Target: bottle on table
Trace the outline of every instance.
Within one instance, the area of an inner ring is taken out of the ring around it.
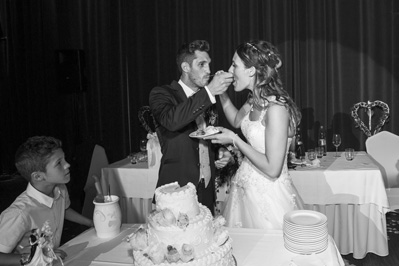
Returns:
[[[321,125],[319,129],[318,140],[318,146],[322,148],[323,150],[323,156],[325,156],[327,155],[327,151],[326,132],[323,126]]]
[[[295,156],[297,159],[301,159],[301,160],[305,159],[305,150],[301,134],[300,127],[298,127],[295,139]]]

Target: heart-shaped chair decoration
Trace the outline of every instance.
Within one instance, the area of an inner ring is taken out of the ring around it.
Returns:
[[[138,117],[140,122],[146,131],[150,134],[156,132],[156,128],[158,127],[158,124],[152,114],[149,106],[143,106],[139,109],[138,113]]]
[[[364,102],[360,102],[354,105],[351,109],[351,115],[355,121],[356,127],[359,127],[364,133],[367,137],[369,137],[379,132],[388,119],[390,110],[387,104],[381,101],[377,100],[376,101],[370,102],[371,101]],[[378,107],[382,109],[382,114],[374,130],[375,131],[372,131],[371,126],[371,121],[373,114],[374,116],[374,112],[372,109],[376,107]],[[364,108],[367,113],[369,120],[369,125],[367,128],[364,122],[359,118],[358,111],[360,108]]]

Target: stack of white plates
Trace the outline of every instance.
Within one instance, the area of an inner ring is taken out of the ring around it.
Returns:
[[[284,215],[284,223],[283,227],[284,243],[287,250],[299,254],[306,254],[319,253],[325,250],[328,245],[328,238],[327,217],[323,214],[315,211],[303,210],[290,211]]]

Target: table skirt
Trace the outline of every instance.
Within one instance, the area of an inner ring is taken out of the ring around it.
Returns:
[[[291,262],[302,262],[295,265],[314,265],[337,266],[345,266],[344,262],[337,249],[333,239],[329,236],[329,243],[327,249],[321,253],[309,255],[301,255],[288,251],[284,246],[283,230],[266,230],[235,228],[227,228],[232,239],[233,250],[233,254],[238,262],[238,266],[264,266],[262,265],[289,266],[294,264]],[[68,255],[64,263],[65,266],[82,266],[133,265],[132,250],[130,244],[123,240],[128,235],[137,230],[140,225],[136,224],[123,224],[119,235],[113,238],[107,239],[102,239],[97,237],[93,227],[63,245],[60,249],[64,250]],[[312,263],[316,260],[322,263],[318,264]],[[54,266],[62,266],[57,261]]]
[[[328,232],[334,239],[340,253],[346,255],[352,253],[354,258],[361,259],[365,257],[368,252],[374,253],[380,256],[386,256],[389,254],[388,247],[388,243],[386,229],[386,211],[381,212],[379,207],[374,204],[360,204],[362,205],[350,204],[321,205],[313,204],[306,204],[305,209],[318,211],[325,214],[328,219]]]

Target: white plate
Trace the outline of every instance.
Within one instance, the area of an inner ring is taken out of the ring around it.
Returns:
[[[284,225],[283,227],[283,231],[290,234],[307,235],[317,235],[328,231],[327,226],[319,227],[321,228],[303,227],[291,227],[287,225]]]
[[[287,230],[297,230],[305,232],[311,232],[322,231],[326,229],[327,227],[327,222],[322,223],[318,224],[313,224],[309,226],[310,225],[296,224],[288,221],[284,221],[283,227]]]
[[[313,237],[318,236],[324,234],[328,232],[327,228],[324,228],[312,230],[301,230],[300,228],[296,229],[288,227],[284,226],[286,227],[283,227],[283,232],[288,235],[302,236],[306,236]]]
[[[328,243],[328,238],[322,239],[321,241],[313,242],[297,242],[293,240],[287,239],[289,238],[284,238],[284,242],[285,244],[289,244],[291,247],[299,249],[304,249],[311,248],[313,249],[323,246],[327,243]]]
[[[292,241],[306,243],[313,243],[327,239],[328,239],[328,234],[321,235],[316,237],[310,237],[304,238],[306,237],[301,237],[284,234],[284,239],[286,238]]]
[[[287,250],[297,254],[302,254],[304,255],[309,254],[309,255],[313,253],[320,253],[326,250],[328,246],[328,243],[325,245],[318,248],[314,249],[303,248],[299,249],[291,247],[289,244],[285,243],[284,245]]]
[[[202,138],[214,135],[220,133],[220,131],[206,134],[199,135],[197,134],[198,130],[196,131],[195,131],[189,134],[189,137],[193,138],[197,138],[202,139]]]
[[[306,237],[312,238],[317,237],[328,234],[328,232],[327,230],[315,232],[305,231],[300,232],[296,231],[288,230],[283,230],[284,234],[286,235],[298,237],[300,238],[304,237],[308,238]]]
[[[284,216],[284,220],[288,223],[290,223],[295,225],[306,226],[304,227],[311,226],[321,225],[323,224],[327,221],[327,217],[323,214],[315,211],[305,210],[295,210],[297,211],[292,211],[285,214]]]

